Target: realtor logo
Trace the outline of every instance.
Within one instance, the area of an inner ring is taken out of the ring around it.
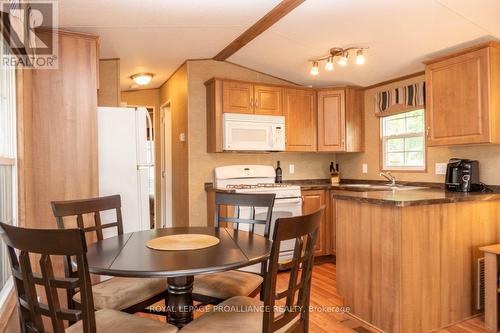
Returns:
[[[1,52],[0,67],[9,67],[43,69],[58,69],[58,39],[55,30],[58,26],[58,21],[57,2],[54,0],[27,1],[23,0],[0,0],[0,9],[1,13],[0,30],[4,41],[0,47]]]

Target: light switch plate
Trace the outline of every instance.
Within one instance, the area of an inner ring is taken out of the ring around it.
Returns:
[[[293,174],[295,173],[295,169],[294,164],[290,164],[289,167],[289,174]]]
[[[435,166],[435,174],[438,175],[446,175],[447,163],[436,163]]]
[[[180,133],[179,136],[179,141],[181,142],[185,142],[186,140],[186,134],[184,133]]]
[[[368,165],[365,163],[363,163],[362,166],[362,173],[364,173],[364,174],[368,173]]]

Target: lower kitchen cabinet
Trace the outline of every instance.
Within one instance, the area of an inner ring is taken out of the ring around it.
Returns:
[[[306,191],[302,191],[302,198],[303,202],[302,207],[302,214],[308,214],[313,212],[320,208],[322,205],[326,205],[327,191],[321,190],[310,190]],[[327,238],[327,223],[328,211],[329,210],[325,209],[318,234],[315,249],[314,256],[320,256],[328,254],[329,244]]]
[[[335,255],[336,253],[336,200],[333,196],[332,192],[329,193],[330,199],[328,213],[329,220],[328,223],[328,229],[329,247],[329,253],[327,254],[331,254]]]

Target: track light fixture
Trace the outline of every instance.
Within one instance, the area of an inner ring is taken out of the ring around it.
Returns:
[[[366,60],[363,54],[363,50],[368,49],[361,47],[350,47],[348,48],[334,48],[330,49],[329,55],[321,57],[317,59],[310,60],[312,64],[312,67],[310,71],[310,74],[315,76],[319,75],[319,62],[325,60],[326,60],[325,66],[325,70],[330,71],[334,69],[334,58],[338,58],[337,63],[340,66],[348,66],[349,51],[356,51],[356,64],[360,65],[364,64]]]

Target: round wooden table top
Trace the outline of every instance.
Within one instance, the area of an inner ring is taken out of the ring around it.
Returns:
[[[268,260],[273,242],[260,235],[228,228],[198,227],[181,227],[141,231],[129,233],[109,238],[89,245],[87,255],[90,273],[113,276],[130,277],[175,277],[186,276],[223,271],[239,268]],[[150,249],[145,245],[149,240],[164,236],[177,234],[203,234],[217,237],[221,241],[213,246],[201,249],[180,251],[166,251]]]

